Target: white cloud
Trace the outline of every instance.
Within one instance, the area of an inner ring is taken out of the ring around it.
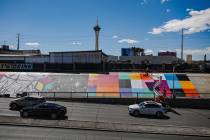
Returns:
[[[73,41],[72,44],[75,45],[82,45],[82,42],[77,41]]]
[[[210,54],[210,47],[206,47],[208,48],[198,49],[185,49],[184,48],[183,53],[185,57],[183,58],[186,58],[186,55],[191,54],[192,55],[194,60],[202,60],[204,55],[207,54],[207,55]],[[182,49],[174,49],[178,52],[176,53],[180,55],[181,51],[181,50]]]
[[[26,42],[25,45],[31,47],[38,47],[40,44],[37,42]]]
[[[139,4],[143,5],[148,3],[148,1],[146,0],[141,0],[143,1]]]
[[[186,10],[187,12],[192,11],[194,10],[191,8],[187,8]]]
[[[112,39],[117,39],[118,37],[119,36],[116,35],[112,36]]]
[[[166,9],[167,14],[168,13],[171,12],[171,9]]]
[[[183,53],[186,54],[199,55],[210,54],[210,47],[206,47],[208,48],[200,49],[185,49],[184,48]],[[177,52],[180,52],[181,49],[176,49]]]
[[[147,49],[143,52],[147,55],[149,55],[154,53],[153,50],[149,49]]]
[[[160,50],[157,52],[168,52],[165,50]]]
[[[9,45],[10,49],[14,49],[17,48],[13,45]]]
[[[168,0],[160,0],[161,4],[165,4],[163,3],[170,1]]]
[[[193,10],[189,11],[189,15],[191,16],[182,20],[177,19],[173,19],[167,22],[163,25],[157,28],[153,28],[152,32],[148,32],[151,34],[160,34],[164,32],[179,32],[182,28],[185,29],[184,32],[186,34],[193,34],[193,33],[205,31],[205,30],[210,29],[210,8],[207,9],[199,11],[195,11]]]
[[[127,38],[129,39],[124,39],[118,40],[118,43],[122,43],[135,44],[139,43],[139,41],[131,39]]]
[[[143,39],[146,41],[147,41],[150,39],[148,38]]]

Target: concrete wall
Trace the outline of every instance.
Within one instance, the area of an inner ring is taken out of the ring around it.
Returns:
[[[153,98],[154,94],[153,90],[153,86],[160,76],[162,77],[162,82],[160,86],[159,91],[162,95],[164,89],[166,89],[166,95],[171,98],[173,90],[173,88],[178,98],[179,97],[198,98],[205,98],[210,97],[210,74],[176,74],[174,75],[169,73],[165,74],[161,73],[155,73],[147,76],[143,73],[127,73],[123,72],[106,74],[75,74],[55,73],[51,73],[13,72],[0,72],[0,94],[8,94],[15,95],[16,93],[25,92],[89,92],[89,97],[106,97],[117,98],[121,97],[126,98],[136,98],[137,96],[140,98]],[[70,96],[65,93],[61,95],[63,96]]]
[[[202,97],[205,97],[203,98],[208,97],[209,99],[210,95],[210,74],[188,74],[188,76],[192,83],[196,86],[197,90],[201,95],[202,93]]]

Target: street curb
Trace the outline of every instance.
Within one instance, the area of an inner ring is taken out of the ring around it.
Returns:
[[[98,122],[86,121],[66,120],[48,120],[32,119],[26,118],[28,119],[18,117],[10,116],[0,116],[0,124],[2,125],[6,125],[27,126],[39,127],[56,128],[74,129],[87,130],[101,131],[120,132],[136,133],[155,134],[172,135],[191,136],[206,137],[210,137],[210,128],[204,127],[190,127],[170,126],[166,126],[168,127],[162,126],[151,126],[147,125],[129,124],[118,123],[106,122]]]

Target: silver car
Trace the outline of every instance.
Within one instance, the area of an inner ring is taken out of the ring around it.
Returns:
[[[166,112],[167,114],[167,110],[166,108],[162,106],[162,104],[152,101],[145,101],[143,102],[142,102],[138,104],[129,105],[128,110],[130,115],[139,116],[140,114],[149,115],[156,115],[158,117],[163,117]]]
[[[45,98],[41,97],[30,97],[26,96],[26,97],[19,98],[11,101],[9,105],[11,110],[19,110],[23,108],[23,107],[36,105],[41,103],[46,102]]]

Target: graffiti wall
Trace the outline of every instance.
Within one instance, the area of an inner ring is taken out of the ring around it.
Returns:
[[[14,94],[22,92],[70,92],[68,91],[77,92],[85,92],[87,91],[87,87],[88,75],[84,75],[80,74],[79,75],[69,74],[62,74],[42,73],[34,73],[26,72],[28,73],[20,72],[0,72],[0,93],[3,94]]]
[[[26,91],[31,92],[90,92],[89,96],[101,97],[102,96],[113,97],[117,97],[121,96],[126,97],[143,97],[152,98],[154,95],[153,88],[155,83],[161,78],[161,83],[158,89],[156,89],[161,95],[165,89],[166,93],[166,96],[171,97],[174,91],[178,97],[200,97],[198,90],[194,84],[196,80],[191,81],[187,74],[168,74],[158,73],[146,75],[143,73],[134,73],[122,72],[106,74],[67,74],[49,73],[11,72],[0,72],[0,94],[14,94]]]

